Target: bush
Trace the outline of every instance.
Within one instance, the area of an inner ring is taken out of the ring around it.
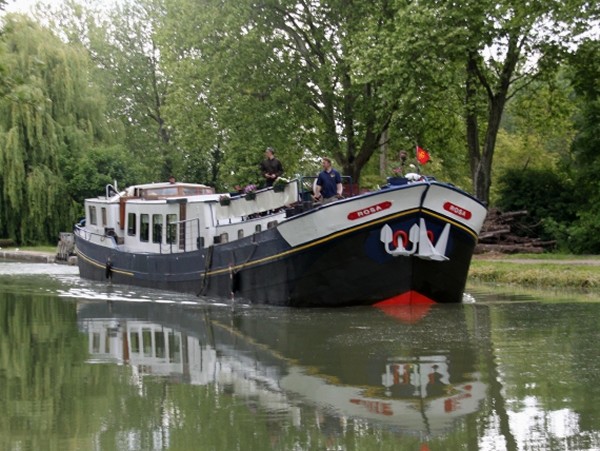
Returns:
[[[580,204],[577,200],[577,192],[572,181],[550,170],[544,169],[528,169],[524,170],[508,170],[499,177],[499,193],[498,208],[504,211],[514,211],[527,210],[528,214],[515,219],[514,231],[522,236],[535,237],[545,240],[557,240],[560,247],[564,247],[569,225],[577,218],[577,209]]]
[[[6,247],[10,247],[15,245],[15,241],[9,238],[0,238],[0,248]]]
[[[574,222],[569,228],[569,235],[567,243],[568,248],[571,252],[579,254],[600,254],[600,212],[597,208],[594,210],[588,210],[580,213],[579,220]]]

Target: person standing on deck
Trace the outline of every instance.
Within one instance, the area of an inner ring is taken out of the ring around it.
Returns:
[[[315,185],[314,196],[315,201],[322,199],[324,205],[326,204],[342,198],[343,187],[340,173],[332,167],[331,159],[324,157],[322,160],[322,165],[323,169],[319,174]]]
[[[283,171],[283,167],[280,161],[275,157],[274,150],[272,147],[268,147],[265,151],[265,158],[260,165],[260,169],[262,174],[265,179],[267,187],[273,186],[276,179],[282,175]]]

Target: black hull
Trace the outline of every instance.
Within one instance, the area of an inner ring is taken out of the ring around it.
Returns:
[[[191,252],[170,254],[133,254],[90,243],[76,234],[76,243],[81,277],[104,282],[110,277],[113,283],[139,286],[255,303],[297,307],[330,307],[374,304],[398,298],[403,303],[422,302],[461,303],[471,258],[476,242],[475,233],[455,224],[451,227],[445,261],[426,260],[415,256],[392,256],[386,253],[381,243],[380,233],[383,222],[394,229],[403,228],[424,218],[433,234],[437,237],[449,220],[439,215],[422,211],[404,215],[396,215],[292,248],[275,228],[233,242]]]

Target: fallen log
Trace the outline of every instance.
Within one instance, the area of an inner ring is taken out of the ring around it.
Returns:
[[[487,231],[480,234],[479,239],[480,241],[484,241],[491,238],[495,238],[501,235],[505,235],[510,233],[512,229],[508,228],[502,228],[504,229],[500,229],[491,231]]]
[[[475,252],[478,253],[493,252],[498,253],[541,253],[550,248],[556,245],[556,241],[544,241],[523,229],[515,219],[528,214],[528,210],[522,210],[506,212],[502,212],[497,209],[491,209],[483,225]]]
[[[523,216],[528,214],[528,210],[518,210],[520,211],[502,212],[498,216],[502,219],[511,219],[519,216]]]

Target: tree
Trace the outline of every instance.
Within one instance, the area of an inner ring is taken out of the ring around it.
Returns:
[[[118,144],[108,145],[99,144],[85,152],[84,156],[66,164],[65,172],[69,174],[67,181],[68,191],[78,205],[82,205],[86,198],[95,197],[105,193],[105,188],[109,183],[119,190],[142,179],[145,164],[131,155],[125,146]]]
[[[600,115],[598,100],[600,93],[597,82],[600,78],[600,46],[598,40],[587,40],[570,56],[553,83],[556,89],[536,88],[536,96],[526,94],[526,90],[521,92],[510,107],[502,136],[508,135],[526,140],[526,147],[520,150],[520,163],[513,160],[512,169],[500,171],[498,207],[509,209],[528,209],[529,215],[517,221],[544,239],[555,239],[562,249],[577,253],[597,253],[600,249],[600,209],[600,187],[597,176],[600,167],[598,119]]]
[[[6,49],[1,61],[10,75],[7,92],[0,100],[0,234],[21,243],[47,242],[57,237],[60,231],[70,230],[80,208],[73,200],[68,190],[68,174],[63,171],[67,162],[79,159],[86,149],[100,139],[103,133],[102,99],[92,86],[88,77],[88,59],[83,49],[63,44],[58,38],[24,16],[8,15],[4,19],[2,42]]]
[[[168,18],[171,24],[163,42],[169,42],[171,68],[178,74],[173,83],[191,96],[186,111],[205,111],[200,114],[215,131],[212,147],[223,149],[225,167],[233,168],[235,163],[246,177],[256,172],[257,154],[261,155],[265,145],[280,147],[284,153],[282,159],[286,166],[298,166],[299,160],[309,164],[323,154],[332,155],[344,172],[358,181],[364,166],[378,149],[398,104],[382,97],[376,82],[358,77],[353,66],[353,36],[360,27],[365,11],[371,8],[370,3],[361,1],[338,1],[327,3],[282,0],[274,1],[224,3],[210,0],[201,3],[181,0],[169,3]]]
[[[490,195],[491,204],[496,204],[500,178],[505,178],[506,171],[523,171],[529,169],[553,171],[557,177],[569,183],[572,177],[570,167],[572,158],[570,149],[576,132],[573,118],[577,110],[572,87],[566,69],[562,67],[554,77],[543,82],[537,81],[515,94],[514,99],[507,105],[497,139]]]
[[[414,91],[427,108],[448,100],[450,95],[460,95],[462,106],[460,113],[464,121],[465,143],[468,151],[473,188],[477,197],[488,202],[496,142],[506,104],[519,91],[551,74],[568,49],[598,14],[597,5],[586,1],[553,2],[505,1],[462,1],[459,8],[454,1],[441,0],[428,4],[401,3],[386,30],[385,44],[378,47],[385,69],[397,79],[406,79],[406,85],[422,88]],[[415,68],[410,78],[404,67],[396,68],[397,59]],[[433,100],[431,94],[442,94]]]
[[[576,218],[576,210],[580,197],[577,193],[573,181],[565,178],[559,172],[546,168],[507,169],[499,178],[499,191],[498,208],[507,211],[515,211],[526,210],[528,214],[515,220],[513,225],[515,231],[523,235],[539,238],[544,241],[549,240],[556,240],[563,249],[564,235],[567,225],[572,223]]]
[[[4,95],[7,88],[7,83],[6,68],[3,63],[4,57],[4,48],[0,46],[0,96]],[[6,5],[6,0],[0,0],[0,11],[3,11]]]
[[[120,134],[119,141],[126,145],[132,155],[146,162],[145,180],[167,179],[170,174],[182,172],[182,158],[171,144],[171,130],[165,117],[165,108],[170,84],[168,74],[163,70],[157,38],[163,12],[163,2],[159,0],[129,0],[117,3],[108,8],[103,8],[101,4],[89,2],[86,7],[75,0],[68,0],[65,6],[54,10],[45,9],[39,12],[39,17],[53,24],[54,31],[61,34],[66,42],[86,47],[94,64],[94,80],[101,86],[108,102],[107,109],[115,132]]]
[[[493,159],[497,137],[506,103],[519,91],[551,72],[562,58],[566,49],[577,39],[581,31],[579,25],[589,17],[588,9],[591,5],[587,2],[534,3],[526,1],[494,2],[487,3],[475,2],[467,6],[468,15],[462,17],[465,36],[462,46],[466,56],[465,60],[465,115],[467,139],[475,195],[484,201],[489,200]],[[448,3],[450,17],[455,16],[455,9]],[[481,23],[483,27],[473,27],[472,23]]]
[[[600,41],[590,39],[583,43],[573,55],[570,60],[570,73],[572,82],[576,95],[574,99],[579,108],[578,113],[575,118],[577,133],[572,146],[573,166],[577,198],[577,204],[578,220],[568,224],[568,245],[572,251],[580,253],[600,253],[600,183],[598,179],[600,168],[600,88],[598,84],[600,77]]]

